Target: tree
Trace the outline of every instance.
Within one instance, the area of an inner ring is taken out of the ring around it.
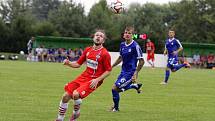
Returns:
[[[58,0],[31,0],[33,1],[32,4],[32,12],[34,16],[35,14],[35,17],[39,20],[47,20],[48,18],[49,12],[55,10],[57,10],[60,6],[60,1]]]
[[[50,12],[49,17],[49,21],[55,26],[59,33],[63,36],[78,37],[82,37],[86,35],[87,35],[87,28],[86,23],[87,25],[86,17],[84,14],[84,9],[82,5],[81,4],[75,5],[74,3],[70,2],[64,1],[59,8],[60,9],[55,10]]]

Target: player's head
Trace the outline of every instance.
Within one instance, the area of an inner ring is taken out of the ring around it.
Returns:
[[[175,35],[175,31],[172,29],[170,29],[168,33],[169,38],[174,38]]]
[[[147,42],[151,42],[151,40],[149,39],[147,39]]]
[[[97,29],[94,35],[93,40],[93,41],[96,46],[102,45],[105,41],[106,37],[105,31],[101,29]]]
[[[132,36],[134,32],[134,27],[128,26],[130,27],[126,27],[124,32],[123,37],[125,40],[132,40]]]
[[[36,39],[33,37],[31,37],[31,40],[34,41]]]

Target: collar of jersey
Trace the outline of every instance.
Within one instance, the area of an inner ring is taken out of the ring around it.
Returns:
[[[134,41],[133,39],[131,42],[132,43],[126,44],[126,41],[125,44],[127,46],[131,45]]]
[[[171,39],[169,39],[169,42],[172,42],[175,38],[174,37]]]
[[[94,49],[94,47],[91,48],[96,51],[97,51],[102,49],[103,47],[104,46],[100,47],[99,49]]]

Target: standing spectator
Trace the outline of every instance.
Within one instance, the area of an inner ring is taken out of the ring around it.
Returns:
[[[154,55],[155,47],[153,41],[152,43],[150,39],[147,39],[146,47],[147,57],[147,62],[152,66],[150,67],[154,68]]]
[[[34,37],[30,37],[32,38],[28,41],[27,45],[28,55],[27,60],[32,60],[33,50],[32,52],[33,47],[33,43],[35,39]]]

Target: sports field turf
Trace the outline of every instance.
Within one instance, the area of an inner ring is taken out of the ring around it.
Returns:
[[[139,74],[139,80],[144,84],[143,88],[143,93],[137,94],[135,90],[128,91],[121,94],[120,108],[120,112],[115,113],[106,111],[112,105],[111,89],[112,85],[116,79],[118,74],[120,71],[120,67],[118,67],[113,69],[112,73],[105,81],[101,87],[85,99],[83,100],[83,104],[81,110],[81,118],[77,121],[215,121],[215,70],[199,69],[184,69],[180,70],[176,73],[171,74],[170,79],[170,83],[167,85],[162,85],[158,84],[163,80],[164,73],[164,69],[160,68],[153,69],[149,68],[143,68]],[[73,79],[83,71],[84,67],[80,69],[73,69],[66,67],[59,63],[40,63],[17,61],[0,61],[0,121],[52,121],[56,118],[59,102],[64,91],[63,86],[72,79]],[[68,121],[72,108],[72,103],[71,101],[69,107],[65,121]]]

